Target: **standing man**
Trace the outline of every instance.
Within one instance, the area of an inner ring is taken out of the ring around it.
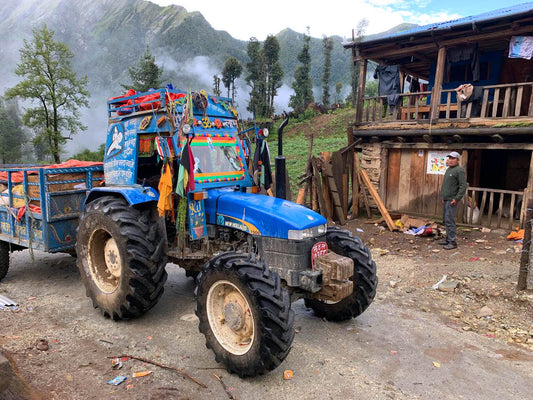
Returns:
[[[446,237],[444,241],[439,242],[440,245],[444,245],[444,249],[449,250],[457,248],[456,237],[456,230],[455,215],[457,207],[457,203],[461,200],[465,193],[467,186],[466,175],[464,169],[459,164],[460,154],[454,151],[447,155],[446,163],[448,167],[445,173],[441,189],[441,197],[443,201],[443,221],[446,231]]]

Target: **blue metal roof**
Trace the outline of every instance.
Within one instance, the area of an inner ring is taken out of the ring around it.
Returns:
[[[530,2],[521,4],[483,13],[475,16],[471,16],[443,22],[434,23],[381,37],[377,39],[371,39],[367,41],[363,39],[362,42],[369,42],[380,41],[392,38],[421,34],[427,32],[451,29],[455,27],[459,27],[465,25],[470,25],[474,23],[492,20],[533,11],[533,2]]]

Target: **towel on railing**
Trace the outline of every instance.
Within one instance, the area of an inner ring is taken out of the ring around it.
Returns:
[[[508,58],[521,58],[530,60],[533,56],[533,36],[512,36],[509,45],[509,53]]]

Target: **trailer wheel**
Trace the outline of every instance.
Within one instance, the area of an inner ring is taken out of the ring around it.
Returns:
[[[78,228],[76,250],[78,255],[77,264],[86,288],[87,294],[92,300],[94,307],[100,308],[104,316],[117,320],[124,318],[134,318],[143,314],[156,304],[163,292],[163,287],[167,278],[165,249],[166,245],[165,229],[154,211],[148,208],[131,207],[124,199],[106,196],[88,204],[80,219]]]
[[[9,243],[4,241],[0,241],[0,281],[5,277],[8,271],[10,262],[10,252]]]
[[[371,260],[371,255],[369,249],[365,247],[359,238],[352,235],[349,231],[341,230],[336,227],[329,227],[326,236],[326,241],[330,250],[340,255],[351,258],[354,263],[354,275],[350,278],[354,283],[354,289],[352,294],[348,297],[337,302],[327,302],[310,298],[305,300],[305,305],[313,310],[316,316],[332,321],[344,321],[358,316],[364,312],[372,302],[375,296],[378,282],[375,262]]]
[[[288,356],[295,333],[293,328],[294,316],[288,291],[282,288],[279,276],[269,270],[266,264],[249,255],[230,252],[211,259],[204,267],[198,279],[196,314],[199,318],[199,330],[206,336],[206,346],[214,351],[216,361],[224,364],[228,371],[237,374],[241,377],[252,377],[274,369]]]

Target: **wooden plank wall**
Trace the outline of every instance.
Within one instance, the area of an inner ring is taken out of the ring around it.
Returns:
[[[390,149],[388,158],[386,208],[390,211],[397,211],[435,216],[439,216],[442,212],[442,207],[440,199],[440,188],[442,183],[443,175],[430,174],[426,174],[428,150],[412,149]]]

